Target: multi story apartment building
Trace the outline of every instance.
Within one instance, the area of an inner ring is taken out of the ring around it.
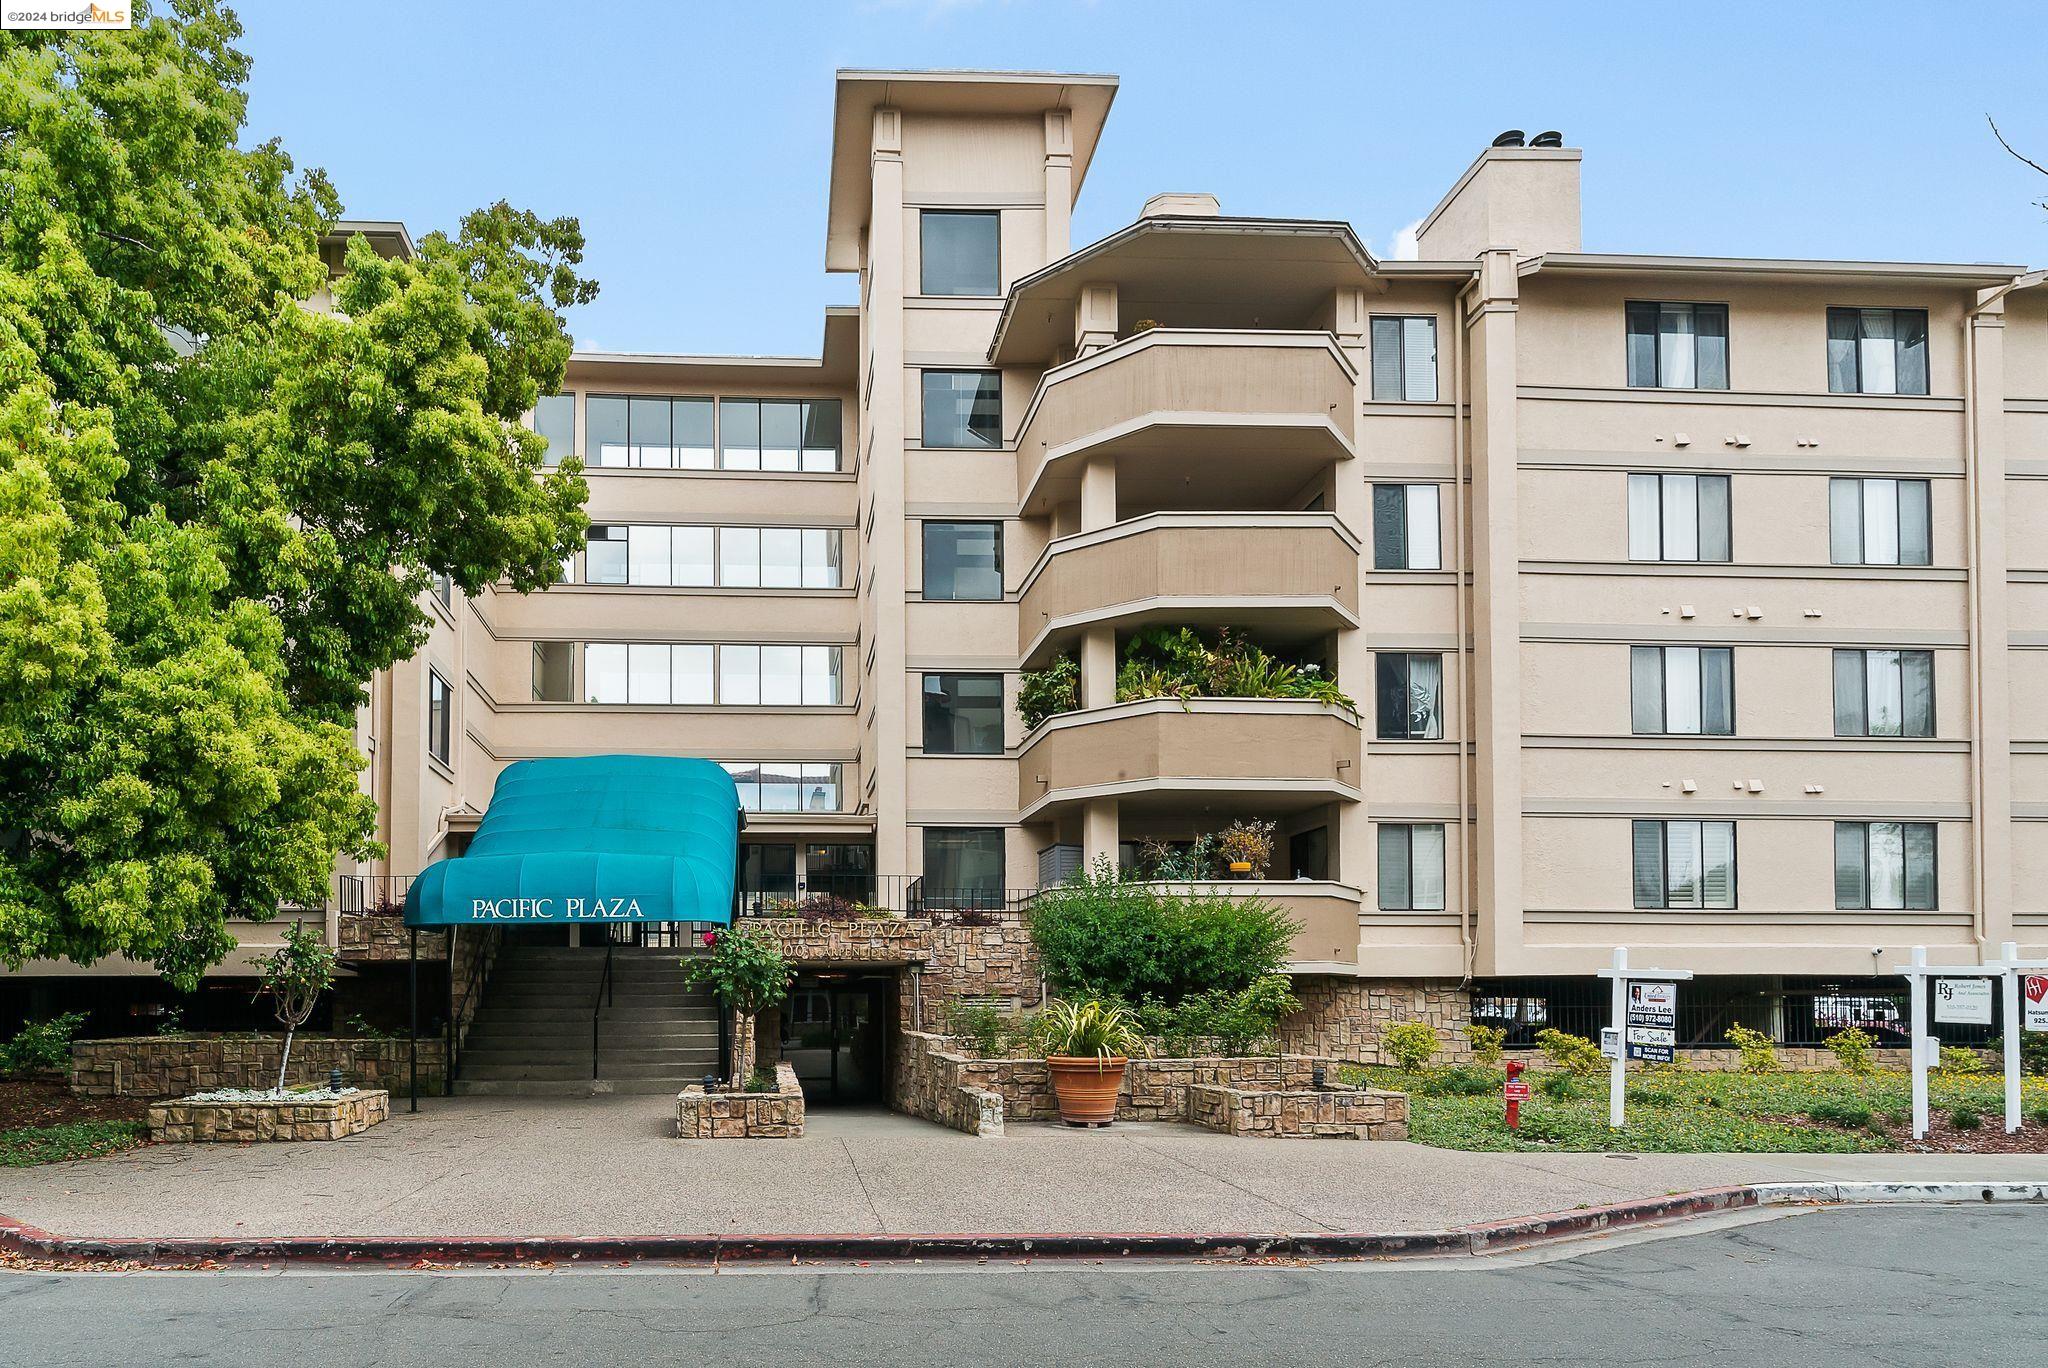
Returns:
[[[824,265],[859,277],[859,305],[826,311],[817,358],[579,353],[532,423],[587,472],[591,539],[547,592],[436,596],[426,649],[377,681],[360,730],[390,856],[360,873],[404,877],[461,848],[511,760],[628,751],[704,756],[732,767],[749,811],[743,885],[759,899],[837,892],[889,906],[1019,900],[1085,864],[1136,861],[1244,818],[1276,824],[1267,877],[1231,884],[1289,908],[1310,1020],[1430,993],[1521,1029],[1568,1018],[1614,949],[1697,973],[1691,1003],[1763,1002],[1786,1039],[1873,1017],[1883,969],[1916,943],[1952,962],[2008,939],[2048,947],[2048,419],[2048,294],[2023,267],[1583,253],[1579,153],[1553,134],[1486,147],[1419,227],[1417,260],[1376,258],[1347,223],[1229,214],[1198,192],[1154,196],[1125,228],[1077,248],[1070,222],[1116,90],[1114,77],[1007,73],[845,71],[838,76]],[[1145,642],[1189,626],[1333,679],[1357,709],[1311,696],[1145,696]]]

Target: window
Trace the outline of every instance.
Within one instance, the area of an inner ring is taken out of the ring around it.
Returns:
[[[1376,401],[1432,402],[1438,399],[1436,341],[1436,319],[1432,316],[1410,317],[1375,317],[1371,319],[1372,398]]]
[[[927,448],[999,449],[1002,444],[1001,391],[999,372],[928,370],[922,372],[922,447]]]
[[[840,588],[844,531],[836,528],[753,528],[614,524],[591,526],[587,535],[585,577],[588,584],[629,584],[639,586],[709,587]]]
[[[838,764],[765,761],[726,763],[723,767],[733,776],[742,809],[751,812],[822,812],[839,810],[842,767]]]
[[[1442,655],[1436,654],[1380,652],[1377,656],[1377,734],[1380,739],[1434,740],[1443,737],[1442,700]]]
[[[1000,601],[1003,596],[1001,557],[1002,524],[993,522],[953,523],[923,522],[923,598],[928,601]]]
[[[1445,863],[1444,826],[1440,824],[1381,824],[1378,828],[1379,906],[1381,910],[1443,910],[1445,906]]]
[[[723,399],[719,401],[719,464],[722,469],[777,472],[829,472],[839,469],[840,403],[836,400],[775,400]]]
[[[1004,828],[951,828],[929,827],[923,829],[924,854],[921,893],[926,902],[944,906],[983,906],[1000,904],[1004,882]]]
[[[932,755],[1000,755],[1003,751],[1002,675],[996,674],[927,673],[923,677],[923,752]]]
[[[1627,348],[1627,382],[1630,386],[1727,390],[1727,334],[1728,316],[1727,305],[1630,301],[1626,306]]]
[[[1733,735],[1732,648],[1670,647],[1630,647],[1632,731],[1637,734],[1678,734]]]
[[[547,441],[543,460],[549,466],[559,464],[564,457],[574,453],[575,395],[571,393],[539,397],[534,408],[533,430]]]
[[[449,763],[451,748],[452,716],[452,702],[450,686],[438,672],[430,669],[428,683],[427,744],[430,755],[444,765]]]
[[[1326,880],[1329,876],[1329,830],[1327,826],[1320,826],[1291,834],[1288,843],[1288,865],[1293,879]]]
[[[604,468],[662,469],[709,469],[713,466],[711,441],[713,401],[707,398],[672,398],[661,396],[592,396],[585,401],[589,465]]]
[[[771,400],[592,395],[585,400],[589,465],[605,468],[702,470],[835,471],[839,466],[841,406],[837,399]]]
[[[1833,564],[1931,565],[1931,485],[1927,479],[1907,479],[1835,477],[1829,481],[1830,515],[1830,557]]]
[[[1628,478],[1629,522],[1629,559],[1636,561],[1724,562],[1731,560],[1730,484],[1727,475],[1661,474],[1631,473]]]
[[[433,572],[430,581],[432,595],[444,608],[453,609],[453,586],[452,579],[448,574],[441,572]]]
[[[584,647],[584,698],[588,703],[759,706],[830,706],[840,703],[843,661],[841,646],[782,646],[645,643],[587,643]]]
[[[1442,568],[1440,525],[1439,490],[1435,484],[1399,485],[1376,484],[1373,488],[1374,569],[1438,570]]]
[[[574,702],[574,644],[570,642],[544,641],[533,644],[533,699],[542,702]]]
[[[1634,906],[1638,908],[1693,908],[1730,909],[1736,906],[1735,823],[1728,821],[1670,821],[1638,820],[1633,823]]]
[[[1836,736],[1907,737],[1930,737],[1934,736],[1933,652],[1924,650],[1863,650],[1841,649],[1834,651],[1834,698]]]
[[[586,534],[585,583],[595,585],[622,585],[628,583],[629,567],[629,530],[626,526],[592,525]]]
[[[1926,310],[1877,308],[1828,308],[1827,364],[1829,391],[1839,393],[1928,395],[1927,331],[1928,317]]]
[[[1936,828],[1934,823],[1898,822],[1839,822],[1835,824],[1835,904],[1838,909],[1935,909],[1938,901]]]
[[[1000,281],[1000,214],[990,211],[924,210],[920,213],[921,294],[945,296],[996,296],[1002,293]]]

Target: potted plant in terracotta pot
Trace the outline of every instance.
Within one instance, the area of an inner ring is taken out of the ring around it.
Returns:
[[[1076,1126],[1106,1126],[1114,1120],[1117,1096],[1130,1055],[1150,1054],[1144,1039],[1133,1018],[1119,1005],[1091,1001],[1082,1003],[1053,1002],[1035,1020],[1038,1041],[1045,1054],[1062,1122]]]

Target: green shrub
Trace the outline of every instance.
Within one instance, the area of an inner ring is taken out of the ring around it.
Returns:
[[[1651,1082],[1629,1084],[1626,1094],[1628,1102],[1632,1105],[1671,1107],[1680,1105],[1682,1100],[1678,1094]]]
[[[1045,669],[1022,672],[1019,681],[1017,708],[1024,726],[1029,731],[1048,717],[1076,710],[1079,706],[1079,662],[1072,655],[1054,659]]]
[[[1864,1102],[1851,1098],[1822,1098],[1805,1109],[1805,1116],[1819,1123],[1845,1128],[1860,1128],[1869,1126],[1873,1116],[1872,1109]]]
[[[1413,1090],[1429,1097],[1470,1097],[1497,1094],[1501,1088],[1502,1076],[1498,1071],[1472,1066],[1441,1066],[1422,1069]]]
[[[19,1073],[68,1070],[71,1058],[71,1042],[88,1017],[83,1011],[63,1014],[40,1022],[30,1021],[8,1042],[0,1048],[0,1073]]]
[[[1982,1053],[1974,1049],[1951,1046],[1941,1046],[1938,1070],[1942,1075],[1952,1078],[1968,1077],[1985,1073],[1989,1067]]]
[[[1728,1029],[1725,1038],[1737,1048],[1740,1058],[1740,1068],[1742,1072],[1754,1074],[1776,1073],[1780,1069],[1775,1043],[1768,1034],[1737,1023]]]
[[[1010,1034],[1011,1021],[1003,1010],[991,1004],[979,1002],[956,1001],[946,1004],[944,1015],[946,1033],[968,1051],[981,1058],[997,1058],[1002,1056]]]
[[[2038,1106],[2026,1112],[2024,1119],[2028,1125],[2044,1128],[2048,1128],[2048,1106]]]
[[[2031,1075],[2048,1075],[2048,1032],[2022,1031],[2020,1038],[2020,1065],[2022,1072]]]
[[[1567,1071],[1545,1072],[1537,1077],[1536,1088],[1549,1100],[1561,1102],[1575,1100],[1584,1094],[1580,1076]]]
[[[1947,1118],[1950,1127],[1960,1130],[1973,1130],[1982,1126],[1982,1116],[1976,1109],[1966,1106],[1959,1106],[1950,1111]]]
[[[1909,1109],[1899,1108],[1892,1108],[1883,1113],[1883,1119],[1887,1125],[1894,1127],[1902,1127],[1908,1125],[1911,1120],[1911,1113]]]
[[[1840,1068],[1852,1074],[1859,1075],[1868,1074],[1872,1068],[1872,1051],[1876,1041],[1860,1028],[1851,1027],[1826,1038],[1824,1044],[1834,1055]]]
[[[1259,979],[1279,974],[1290,956],[1293,937],[1301,927],[1283,909],[1262,899],[1198,890],[1171,890],[1123,881],[1106,858],[1079,880],[1042,893],[1032,904],[1028,926],[1049,982],[1059,994],[1131,1003],[1155,999],[1170,1006],[1204,991],[1239,993]]]
[[[1506,1042],[1506,1032],[1503,1028],[1491,1027],[1475,1021],[1465,1025],[1464,1033],[1474,1059],[1481,1065],[1492,1067],[1500,1065]]]
[[[1524,1140],[1547,1143],[1563,1141],[1570,1138],[1570,1120],[1566,1113],[1532,1109],[1521,1116],[1517,1134]],[[1569,1077],[1565,1075],[1551,1075],[1551,1077]]]
[[[1440,1048],[1441,1043],[1435,1028],[1423,1022],[1402,1022],[1389,1027],[1382,1034],[1381,1049],[1397,1067],[1409,1072],[1419,1072],[1428,1066]]]
[[[1286,975],[1262,976],[1240,991],[1211,990],[1191,995],[1172,1005],[1151,998],[1139,1004],[1134,1013],[1145,1033],[1159,1038],[1170,1055],[1181,1056],[1215,1048],[1236,1056],[1273,1043],[1281,1019],[1301,1008]]]
[[[1593,1041],[1551,1028],[1547,1028],[1536,1035],[1536,1044],[1554,1068],[1576,1077],[1590,1076],[1608,1067],[1610,1062]]]

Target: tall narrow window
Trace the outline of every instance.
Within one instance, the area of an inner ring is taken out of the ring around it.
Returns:
[[[1932,910],[1938,904],[1937,840],[1935,823],[1905,822],[1839,822],[1835,824],[1835,906],[1840,909],[1891,909]]]
[[[714,401],[708,398],[679,398],[672,401],[672,455],[674,468],[706,470],[715,466],[714,440]]]
[[[1727,475],[1631,473],[1628,478],[1629,534],[1629,559],[1637,561],[1724,562],[1731,560],[1730,484]]]
[[[1658,647],[1634,646],[1630,652],[1632,731],[1637,734],[1733,735],[1732,647]]]
[[[1834,477],[1829,482],[1830,522],[1830,557],[1833,564],[1931,565],[1931,483],[1924,479]]]
[[[1373,486],[1374,569],[1438,570],[1442,568],[1439,488],[1433,484],[1377,484]]]
[[[1929,393],[1927,349],[1928,317],[1926,310],[1878,308],[1828,308],[1827,313],[1829,391],[1841,393],[1924,395]]]
[[[538,641],[533,644],[533,699],[540,702],[574,702],[574,646],[572,642],[554,641]]]
[[[1442,688],[1442,656],[1438,654],[1382,652],[1376,656],[1377,736],[1382,739],[1427,740],[1443,738]]]
[[[1002,444],[1001,390],[999,372],[926,370],[922,372],[922,447],[927,448],[999,449]]]
[[[640,468],[666,469],[674,466],[670,400],[666,398],[634,396],[628,402],[629,444],[630,448],[629,465]]]
[[[840,461],[842,413],[839,399],[805,401],[803,408],[803,425],[801,467],[805,472],[831,472],[839,469]]]
[[[667,526],[637,524],[626,527],[628,551],[628,583],[641,586],[668,586],[671,582],[671,528]]]
[[[575,396],[572,392],[541,397],[535,402],[533,430],[548,442],[543,461],[550,466],[557,465],[567,456],[574,454]]]
[[[1924,650],[1842,650],[1834,651],[1835,734],[1841,736],[1902,737],[1932,737],[1935,733],[1934,715],[1933,652]]]
[[[1440,824],[1383,824],[1378,825],[1379,907],[1383,910],[1443,910],[1445,906],[1445,867],[1444,826]]]
[[[430,755],[444,765],[449,763],[451,751],[452,723],[452,698],[449,684],[439,673],[430,668],[428,681],[427,744]]]
[[[754,400],[721,399],[718,405],[719,467],[726,470],[761,470],[761,404]]]
[[[923,753],[933,755],[1000,755],[1003,751],[1002,675],[998,674],[929,673],[923,675]]]
[[[796,401],[765,401],[760,402],[761,467],[764,471],[793,472],[801,469],[803,405]]]
[[[628,400],[622,396],[593,396],[585,398],[586,436],[586,464],[604,468],[624,468],[631,464],[629,439]]]
[[[1649,387],[1727,390],[1727,305],[1630,301],[1626,306],[1628,384],[1632,387]]]
[[[921,294],[944,296],[994,296],[1002,294],[1000,279],[1000,214],[992,211],[926,210],[920,212]]]
[[[628,702],[628,647],[622,643],[586,643],[584,650],[584,693],[587,702],[595,704],[622,704]]]
[[[1726,821],[1674,821],[1636,820],[1632,825],[1634,905],[1639,908],[1686,908],[1731,909],[1736,905],[1735,823]]]
[[[928,521],[923,523],[923,599],[930,601],[1001,601],[1003,594],[1001,554],[1002,524],[993,522],[954,523]]]
[[[1433,316],[1375,317],[1371,321],[1372,398],[1376,401],[1434,402],[1438,397],[1436,331],[1436,320]]]
[[[629,567],[629,528],[623,525],[603,525],[593,524],[586,533],[585,582],[594,585],[622,585],[628,583]]]

